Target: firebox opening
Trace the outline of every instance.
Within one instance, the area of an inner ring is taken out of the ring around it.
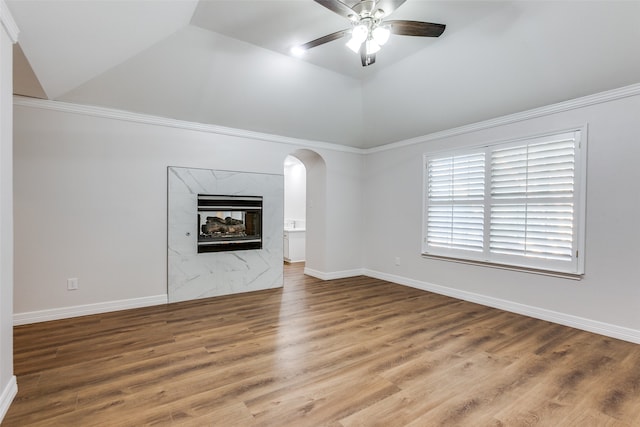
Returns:
[[[259,196],[236,196],[208,195],[198,194],[198,227],[199,231],[197,252],[201,253],[256,249],[262,249],[262,206],[263,198]]]

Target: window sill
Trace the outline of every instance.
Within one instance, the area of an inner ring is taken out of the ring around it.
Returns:
[[[519,266],[502,264],[472,260],[422,253],[421,256],[426,259],[431,259],[457,263],[479,266],[527,273],[554,277],[575,280],[582,280],[584,274],[572,273],[567,273]]]

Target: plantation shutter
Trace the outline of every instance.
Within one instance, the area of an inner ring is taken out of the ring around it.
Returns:
[[[427,180],[429,204],[426,212],[427,222],[426,226],[427,230],[426,242],[427,246],[467,251],[483,251],[484,201],[485,154],[482,152],[469,154],[434,158],[427,160]]]
[[[581,130],[454,151],[437,155],[425,155],[423,230],[422,254],[434,256],[556,273],[572,276],[584,273],[584,256],[579,256],[584,248],[584,221],[585,205],[583,181],[586,174],[586,141],[581,141]]]
[[[571,261],[573,257],[574,227],[575,152],[576,144],[574,132],[557,136],[551,140],[512,145],[504,148],[494,149],[491,154],[491,196],[493,201],[490,214],[490,229],[489,248],[492,253],[560,261]]]

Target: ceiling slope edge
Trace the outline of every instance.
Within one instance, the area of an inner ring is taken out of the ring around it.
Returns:
[[[633,96],[640,95],[640,83],[630,85],[590,95],[537,108],[507,115],[466,125],[413,138],[366,149],[361,149],[363,153],[370,154],[400,148],[435,140],[468,133],[514,123],[526,120],[594,105]]]
[[[76,104],[64,102],[14,96],[14,105],[18,106],[51,110],[140,123],[240,137],[304,147],[330,150],[358,154],[371,154],[404,147],[444,138],[491,128],[598,104],[612,101],[628,97],[640,95],[640,83],[635,84],[550,105],[454,128],[384,145],[377,147],[364,149],[326,142],[288,137],[208,124],[204,124],[114,109]]]
[[[0,0],[0,20],[3,26],[7,32],[13,43],[17,43],[19,34],[19,29],[4,0]]]
[[[363,154],[363,149],[327,142],[302,139],[258,132],[210,124],[206,124],[181,120],[102,107],[84,105],[66,102],[32,98],[14,95],[13,100],[14,106],[43,109],[110,119],[175,128],[236,137],[241,137],[314,149],[321,149],[358,154]]]

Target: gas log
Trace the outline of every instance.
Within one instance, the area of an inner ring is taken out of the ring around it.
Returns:
[[[206,235],[211,235],[215,233],[232,234],[241,234],[245,233],[245,226],[241,220],[234,219],[230,217],[227,217],[224,219],[217,217],[206,217],[206,224],[202,224],[202,233]]]

